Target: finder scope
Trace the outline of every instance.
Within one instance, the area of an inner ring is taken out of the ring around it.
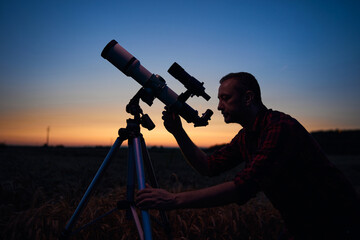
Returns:
[[[209,95],[205,93],[205,89],[203,86],[204,83],[200,83],[197,79],[192,76],[189,75],[180,65],[175,62],[168,70],[168,71],[171,75],[182,83],[185,87],[191,91],[193,95],[200,96],[201,96],[208,101],[210,99]]]
[[[141,91],[147,94],[141,99],[151,106],[152,100],[156,97],[162,102],[171,110],[177,113],[188,122],[193,122],[195,127],[200,126],[206,126],[213,113],[209,108],[201,117],[198,116],[198,112],[191,107],[185,102],[189,96],[195,95],[198,96],[203,96],[206,100],[210,100],[210,96],[206,94],[203,84],[187,73],[176,63],[169,69],[169,73],[182,82],[187,89],[187,91],[179,96],[171,89],[167,86],[165,81],[161,76],[153,74],[140,64],[140,61],[137,59],[114,40],[112,40],[106,45],[101,54],[102,57],[106,59],[127,76],[131,77],[141,85],[142,85],[145,91]]]

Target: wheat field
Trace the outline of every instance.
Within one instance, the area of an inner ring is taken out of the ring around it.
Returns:
[[[81,198],[107,153],[110,148],[102,147],[93,148],[33,147],[12,147],[6,146],[0,148],[1,178],[0,234],[1,239],[58,239],[67,222],[73,213]],[[261,193],[244,205],[231,204],[226,206],[206,209],[185,209],[168,211],[167,215],[170,223],[172,239],[195,239],[199,240],[212,239],[276,239],[283,226],[281,217],[264,195]],[[214,178],[202,177],[186,164],[179,149],[158,148],[154,147],[149,149],[150,154],[160,187],[173,192],[185,191],[209,186],[232,179],[238,168]],[[127,170],[127,148],[122,148],[110,165],[84,211],[79,218],[76,228],[85,224],[106,212],[115,208],[118,201],[125,199]],[[126,210],[118,210],[70,237],[70,239],[139,239],[137,231],[133,221],[126,219]],[[355,156],[340,161],[343,165],[343,169],[348,169],[354,182],[358,185],[359,157]],[[160,219],[158,211],[151,210],[153,239],[169,239],[164,230],[156,221]],[[352,165],[343,164],[345,160]]]

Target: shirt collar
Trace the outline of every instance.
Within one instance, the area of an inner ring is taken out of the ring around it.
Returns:
[[[254,122],[251,128],[250,128],[245,132],[252,133],[260,132],[261,129],[264,124],[264,119],[266,114],[269,110],[264,106],[257,114]]]

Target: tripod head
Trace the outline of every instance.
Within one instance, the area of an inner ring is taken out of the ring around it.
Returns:
[[[127,105],[126,108],[126,112],[127,112],[134,116],[134,118],[132,122],[145,128],[149,130],[155,129],[155,125],[148,115],[149,114],[143,114],[143,112],[139,104],[139,100],[141,99],[144,101],[150,101],[149,96],[144,88],[141,88],[130,101]]]

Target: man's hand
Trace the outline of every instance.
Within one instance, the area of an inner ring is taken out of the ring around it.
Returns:
[[[173,112],[166,107],[165,106],[165,111],[162,112],[163,115],[162,118],[164,121],[164,125],[167,130],[168,131],[173,134],[175,134],[182,130],[182,124],[179,115]]]
[[[136,196],[136,206],[141,209],[154,209],[169,210],[175,208],[176,204],[176,199],[175,194],[169,192],[165,190],[156,188],[152,188],[147,184],[145,185],[148,186],[144,189],[139,191]]]
[[[148,184],[146,189],[140,190],[137,194],[135,202],[137,207],[141,209],[155,209],[168,210],[184,208],[198,208],[215,207],[239,201],[241,195],[240,195],[236,186],[233,181],[229,181],[221,184],[206,188],[196,190],[177,193],[170,193],[165,190],[161,189],[151,188]]]

